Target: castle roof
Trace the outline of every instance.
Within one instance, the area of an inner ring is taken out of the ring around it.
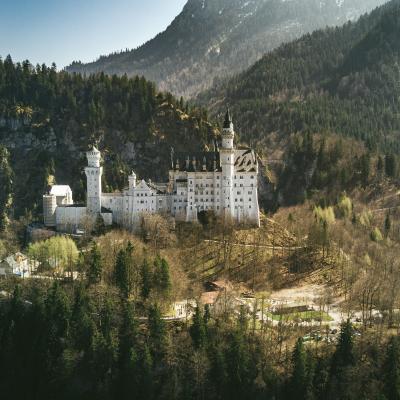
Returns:
[[[178,153],[174,155],[173,164],[173,170],[177,171],[186,172],[217,172],[222,170],[220,164],[220,157],[219,152],[197,152],[193,153]]]
[[[224,129],[228,129],[230,128],[232,123],[233,123],[232,120],[229,108],[228,108],[226,113],[223,127]]]
[[[235,171],[238,172],[256,172],[257,170],[257,157],[255,152],[251,149],[241,149],[235,151]]]
[[[52,195],[54,195],[58,197],[64,197],[68,195],[68,194],[72,194],[72,190],[71,190],[70,186],[66,185],[53,185],[50,191],[51,196]]]

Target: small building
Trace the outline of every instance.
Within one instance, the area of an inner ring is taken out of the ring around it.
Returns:
[[[34,267],[33,263],[31,263],[30,258],[19,252],[6,258],[2,261],[0,261],[0,276],[2,277],[11,276],[15,276],[23,278],[31,275],[32,270]]]

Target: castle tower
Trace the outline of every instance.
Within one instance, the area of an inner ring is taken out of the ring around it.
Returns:
[[[50,194],[48,195],[44,195],[43,198],[43,207],[44,223],[46,227],[55,227],[56,225],[56,217],[57,201],[57,197],[54,195]]]
[[[131,193],[133,193],[135,188],[136,188],[137,182],[137,178],[136,174],[132,171],[132,173],[129,177],[128,179],[129,181],[129,189]]]
[[[222,172],[221,197],[221,203],[225,218],[226,217],[234,218],[234,201],[233,190],[234,168],[235,157],[234,138],[234,129],[232,119],[228,108],[225,118],[222,134],[222,146],[220,150],[220,156]]]
[[[92,150],[86,153],[88,162],[88,167],[85,168],[85,172],[87,177],[87,211],[89,215],[98,215],[101,211],[102,179],[103,169],[100,165],[101,155],[100,151],[94,147]]]

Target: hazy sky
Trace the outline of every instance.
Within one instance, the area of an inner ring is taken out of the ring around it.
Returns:
[[[4,57],[10,53],[15,62],[28,59],[34,64],[44,62],[49,65],[54,61],[60,69],[75,60],[92,61],[102,54],[107,54],[116,50],[136,47],[154,36],[168,26],[173,19],[182,9],[187,0],[29,0],[0,0],[0,56]]]

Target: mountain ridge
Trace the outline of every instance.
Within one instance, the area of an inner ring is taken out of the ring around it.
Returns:
[[[283,43],[299,37],[303,34],[327,25],[339,25],[360,15],[378,5],[382,4],[386,0],[354,0],[342,2],[331,0],[323,2],[315,0],[306,0],[306,3],[295,0],[290,1],[272,0],[254,0],[250,1],[240,0],[189,0],[183,9],[166,30],[136,49],[100,57],[97,61],[86,64],[75,62],[65,69],[70,72],[91,73],[104,72],[110,74],[144,75],[148,79],[156,82],[160,90],[170,91],[175,94],[190,97],[209,87],[217,80],[239,72],[249,67],[266,53]]]

